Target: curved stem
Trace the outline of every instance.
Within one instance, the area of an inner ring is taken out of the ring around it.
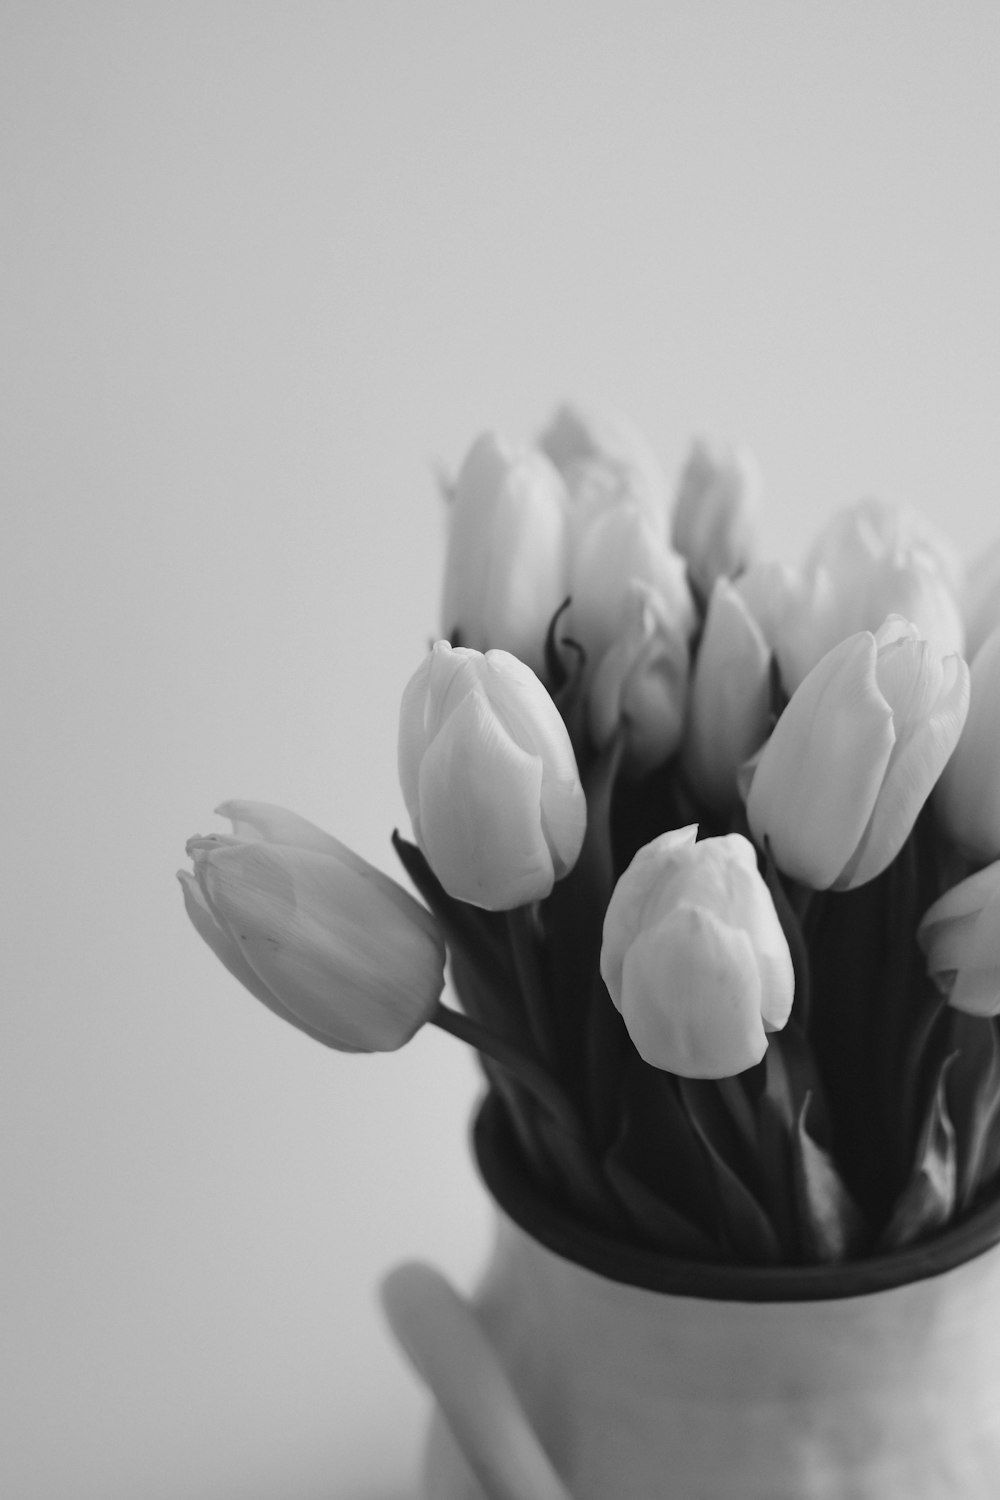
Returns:
[[[531,1058],[471,1017],[445,1006],[439,1001],[429,1020],[433,1024],[470,1045],[512,1073],[575,1138],[582,1137],[581,1123],[569,1099],[548,1073]]]

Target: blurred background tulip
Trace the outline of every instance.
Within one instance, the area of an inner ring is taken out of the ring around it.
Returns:
[[[833,648],[804,679],[781,715],[754,768],[747,801],[748,822],[760,846],[767,842],[780,868],[815,889],[849,889],[871,880],[895,858],[958,740],[969,705],[969,671],[959,655],[944,657],[907,622],[893,616],[874,634],[860,631]]]
[[[602,470],[611,477],[622,496],[635,501],[645,508],[658,532],[666,532],[666,481],[661,465],[653,449],[633,422],[620,413],[567,402],[560,405],[539,436],[539,445],[564,476],[572,494],[585,473]]]
[[[570,605],[563,634],[573,637],[582,648],[591,674],[604,655],[628,629],[636,584],[654,594],[662,624],[686,645],[695,626],[695,607],[687,581],[684,561],[659,532],[643,506],[602,484],[595,484],[575,500],[570,529]]]
[[[785,689],[792,694],[823,655],[847,637],[861,630],[875,631],[890,613],[912,621],[920,635],[944,655],[965,650],[965,629],[958,601],[961,568],[949,543],[928,522],[906,508],[867,499],[838,511],[816,540],[799,567],[766,563],[750,569],[739,586],[777,657]]]
[[[187,911],[196,929],[231,973],[276,1014],[330,1047],[349,1052],[391,1051],[403,1045],[429,1018],[441,996],[444,980],[444,943],[433,917],[402,888],[335,839],[293,813],[268,804],[233,801],[217,809],[232,821],[233,835],[198,836],[187,842],[194,872],[179,872]]]
[[[945,833],[968,857],[980,864],[1000,858],[1000,625],[996,625],[971,662],[971,699],[967,718],[953,755],[945,767],[935,794],[935,810]]]
[[[568,732],[549,694],[529,667],[509,653],[497,649],[484,654],[439,641],[404,689],[399,720],[398,761],[400,784],[416,841],[447,893],[490,910],[509,909],[546,896],[578,858],[586,826],[586,805]]]
[[[512,652],[540,675],[544,672],[544,647],[550,621],[567,594],[567,493],[558,470],[544,453],[528,448],[516,448],[491,431],[477,438],[459,471],[451,500],[441,616],[443,635],[475,650],[498,648]]]
[[[718,813],[729,812],[739,799],[737,776],[740,765],[756,752],[767,738],[771,709],[770,649],[760,628],[737,588],[727,578],[719,577],[712,590],[691,683],[690,707],[682,750],[683,767],[690,786],[708,806]]]
[[[621,727],[625,763],[634,774],[644,774],[667,760],[680,742],[687,702],[689,656],[686,638],[673,629],[656,592],[644,584],[634,583],[631,593],[631,609],[625,628],[597,664],[589,690],[588,705],[590,734],[597,748],[603,748]]]
[[[728,445],[712,445],[696,439],[681,474],[672,520],[672,544],[687,562],[690,576],[702,599],[707,600],[717,577],[731,577],[743,571],[753,560],[757,549],[762,483],[758,462],[748,447]]]
[[[990,1016],[1000,1014],[1000,862],[994,862],[945,892],[928,910],[921,921],[917,935],[920,946],[926,956],[928,972],[954,1008],[973,1015]]]
[[[767,1048],[766,1032],[783,1028],[793,1001],[794,981],[791,957],[770,893],[758,872],[753,846],[738,833],[697,842],[695,825],[665,833],[638,851],[615,887],[604,922],[601,973],[639,1053],[651,1065],[686,1077],[717,1078],[735,1075],[758,1062]]]

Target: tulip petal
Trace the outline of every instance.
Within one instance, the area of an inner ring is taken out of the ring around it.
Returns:
[[[426,753],[419,770],[419,800],[422,847],[437,878],[449,894],[489,910],[510,909],[550,894],[554,880],[554,866],[540,826],[540,799],[543,769],[542,756],[530,754],[513,741],[493,712],[483,693],[470,693],[445,723]],[[475,746],[475,757],[469,755],[470,744]]]
[[[871,816],[895,739],[891,710],[879,690],[875,675],[876,644],[873,635],[863,631],[840,643],[824,656],[793,694],[760,755],[747,800],[747,817],[759,845],[767,839],[780,869],[819,890],[832,885],[854,852]]]
[[[195,876],[185,870],[178,873],[188,915],[199,934],[226,968],[246,990],[277,1016],[325,1044],[327,1038],[294,1016],[271,991],[250,965],[236,940],[231,938],[215,917]]]
[[[681,905],[660,923],[642,931],[628,949],[623,968],[623,1016],[632,1039],[643,1058],[652,1065],[691,1078],[719,1078],[735,1075],[759,1062],[768,1046],[760,1012],[760,987],[751,940],[746,933],[729,927],[699,907]]]
[[[956,746],[969,709],[969,671],[964,661],[953,654],[940,663],[934,650],[926,641],[900,639],[879,653],[876,670],[879,687],[892,710],[897,735],[871,819],[853,855],[834,884],[834,889],[852,889],[865,883],[881,873],[897,855]]]
[[[210,906],[270,994],[279,996],[297,1025],[339,1050],[392,1050],[400,1046],[426,1021],[443,988],[444,945],[432,924],[399,922],[396,904],[387,902],[374,882],[358,877],[356,870],[322,854],[256,842],[235,848],[222,848],[207,857],[199,873]],[[407,896],[415,912],[424,911]]]
[[[678,856],[695,845],[699,825],[692,825],[667,831],[639,849],[615,885],[605,914],[600,965],[602,977],[616,1007],[621,1011],[622,971],[625,953],[638,934],[646,918],[649,901],[662,881],[667,881],[678,864]]]
[[[685,772],[694,790],[714,810],[724,812],[735,806],[738,799],[737,773],[739,768],[766,740],[771,705],[770,676],[771,653],[762,631],[739,591],[727,579],[719,578],[713,589],[692,678],[688,724],[681,754]]]

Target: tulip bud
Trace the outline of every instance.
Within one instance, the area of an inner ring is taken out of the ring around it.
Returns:
[[[680,742],[687,696],[688,650],[686,639],[673,630],[657,594],[645,584],[634,583],[631,594],[632,611],[623,633],[616,638],[595,668],[589,694],[589,723],[592,740],[601,749],[622,726],[626,764],[640,776],[666,761]]]
[[[196,837],[187,843],[195,873],[179,872],[187,911],[196,929],[226,967],[263,1004],[313,1038],[341,1051],[389,1051],[402,1046],[433,1013],[444,985],[444,941],[431,915],[397,884],[332,837],[291,812],[268,804],[232,801],[217,810],[232,821],[233,835]]]
[[[659,461],[640,431],[626,418],[614,412],[591,410],[575,404],[566,403],[559,407],[539,438],[539,445],[563,475],[572,493],[583,475],[601,468],[612,478],[623,496],[637,502],[646,510],[659,535],[666,532],[666,484]]]
[[[795,691],[758,758],[749,791],[746,816],[759,845],[767,840],[778,865],[791,876],[817,889],[849,889],[864,884],[885,869],[899,851],[960,735],[969,704],[969,673],[965,662],[955,654],[944,658],[907,622],[891,616],[875,634],[860,631],[829,651]]]
[[[1000,623],[1000,537],[974,561],[969,569],[962,597],[967,636],[965,659],[972,661],[985,640]]]
[[[684,560],[658,535],[647,513],[636,503],[605,495],[589,495],[573,509],[570,534],[570,607],[564,632],[582,646],[591,673],[628,626],[633,614],[636,584],[655,596],[661,625],[686,646],[695,626],[695,608],[687,581]]]
[[[682,751],[682,764],[693,791],[712,809],[721,813],[730,811],[738,800],[737,775],[740,765],[758,750],[767,737],[771,711],[770,651],[762,632],[739,591],[727,579],[719,577],[713,588],[693,673],[689,714]]]
[[[686,558],[693,584],[707,600],[717,577],[732,577],[749,566],[756,549],[762,483],[756,459],[747,448],[730,446],[713,449],[701,440],[695,442],[681,475],[673,519],[672,538],[674,548]]]
[[[494,433],[485,433],[474,443],[457,477],[451,507],[442,601],[442,630],[446,636],[457,636],[462,644],[481,651],[495,646],[512,652],[538,672],[544,671],[544,646],[550,621],[567,596],[567,537],[568,499],[564,482],[544,453],[510,446]]]
[[[972,1015],[993,1016],[1000,1014],[1000,862],[994,862],[947,891],[928,909],[918,928],[917,940],[927,959],[928,972],[951,1006]]]
[[[509,909],[545,897],[574,864],[580,852],[586,825],[586,805],[568,732],[550,696],[530,668],[506,652],[495,650],[483,654],[438,641],[402,694],[399,730],[399,778],[416,841],[447,893],[490,911]]]
[[[766,1032],[782,1029],[790,1013],[794,990],[793,963],[770,893],[759,874],[752,845],[738,833],[696,842],[697,825],[666,832],[638,852],[614,889],[605,917],[600,967],[605,983],[639,1053],[651,1065],[686,1077],[719,1078],[734,1075],[759,1062],[767,1047]]]
[[[981,863],[1000,859],[1000,628],[999,624],[978,651],[971,664],[971,699],[968,717],[954,753],[945,767],[935,794],[934,805],[940,824],[950,839],[970,858]]]

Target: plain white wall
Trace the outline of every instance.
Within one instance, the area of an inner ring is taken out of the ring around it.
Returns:
[[[434,1032],[389,1058],[340,1057],[282,1026],[236,987],[186,926],[174,877],[186,835],[215,826],[210,809],[228,795],[294,806],[393,873],[389,831],[404,818],[394,768],[397,696],[436,627],[443,531],[431,464],[455,465],[480,427],[530,434],[564,394],[615,405],[636,418],[674,474],[694,433],[746,439],[767,476],[769,546],[791,556],[832,508],[869,492],[918,504],[970,552],[998,531],[1000,11],[985,3],[440,3],[5,5],[0,10],[0,415],[7,579],[2,588],[5,745],[0,1248],[0,1490],[14,1500],[381,1500],[410,1494],[426,1406],[381,1326],[375,1282],[397,1258],[425,1254],[469,1286],[489,1239],[490,1211],[467,1159],[466,1130],[477,1074],[456,1043]]]

